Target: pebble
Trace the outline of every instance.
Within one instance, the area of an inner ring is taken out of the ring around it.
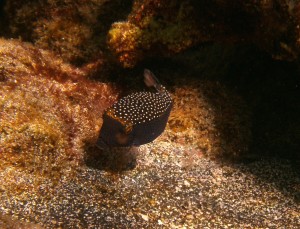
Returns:
[[[188,187],[190,187],[190,183],[186,180],[184,180],[184,185]]]
[[[142,214],[140,214],[143,220],[148,221],[149,219],[150,218],[146,215]]]

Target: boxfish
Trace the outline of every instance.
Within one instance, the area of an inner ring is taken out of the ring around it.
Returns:
[[[104,148],[104,146],[111,147],[120,147],[139,146],[153,141],[163,132],[166,126],[171,109],[172,109],[173,101],[170,94],[163,85],[160,84],[158,80],[150,70],[146,69],[144,71],[144,81],[147,87],[154,88],[155,92],[145,91],[132,93],[120,99],[105,111],[103,115],[103,124],[101,128],[97,144],[98,147]]]

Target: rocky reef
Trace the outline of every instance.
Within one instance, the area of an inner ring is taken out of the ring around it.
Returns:
[[[109,32],[108,43],[111,49],[118,58],[119,62],[125,67],[132,67],[138,62],[147,56],[164,55],[168,56],[180,52],[197,44],[208,42],[249,43],[253,43],[267,51],[275,58],[294,60],[299,56],[299,17],[298,13],[299,3],[292,1],[242,1],[238,0],[234,1],[206,1],[188,0],[184,1],[136,0],[133,5],[133,8],[126,21],[114,23]]]
[[[65,0],[46,0],[25,2],[21,0],[15,1],[6,0],[4,11],[5,18],[9,26],[7,34],[11,37],[21,37],[23,40],[33,42],[37,47],[50,50],[60,55],[62,59],[77,65],[81,65],[100,58],[102,54],[106,49],[106,34],[112,22],[124,18],[130,6],[130,0],[123,1],[119,0],[82,0],[71,1]]]
[[[276,145],[278,141],[291,146],[293,152],[299,146],[295,143],[298,136],[292,127],[284,130],[284,141],[281,134],[273,135],[269,123],[267,128],[255,118],[262,117],[257,107],[264,106],[267,114],[269,110],[268,105],[274,103],[259,104],[254,101],[265,101],[261,96],[264,87],[258,83],[259,90],[251,88],[253,94],[244,92],[249,89],[241,83],[228,85],[228,81],[241,82],[245,77],[236,78],[237,73],[230,70],[232,55],[237,55],[233,49],[220,53],[211,42],[222,43],[224,47],[247,43],[260,49],[251,63],[255,66],[266,53],[274,59],[293,60],[298,59],[298,2],[292,1],[185,1],[137,0],[133,1],[105,0],[72,1],[62,0],[25,2],[5,0],[1,5],[1,32],[4,37],[18,37],[22,40],[31,42],[35,47],[15,41],[2,40],[2,64],[1,82],[3,86],[3,105],[11,101],[18,104],[23,100],[25,104],[15,110],[26,110],[29,115],[28,120],[36,123],[30,127],[23,127],[17,123],[26,118],[21,111],[19,116],[5,115],[6,119],[21,129],[8,128],[3,124],[4,132],[15,133],[14,139],[23,136],[33,136],[39,144],[53,145],[53,149],[62,149],[67,148],[68,154],[62,153],[58,155],[82,155],[83,142],[89,142],[95,137],[100,125],[99,117],[94,117],[96,113],[100,114],[114,99],[107,103],[105,98],[113,93],[111,87],[87,79],[113,79],[119,82],[120,88],[136,84],[137,71],[155,59],[155,63],[171,73],[162,76],[174,92],[175,106],[167,129],[171,140],[194,144],[206,154],[215,157],[225,155],[237,158],[249,149],[252,139],[259,140],[263,134],[271,145]],[[32,146],[25,141],[15,146],[12,139],[5,148],[21,152]],[[18,82],[12,80],[20,75],[26,85],[37,87],[35,94],[30,90],[25,93]],[[182,65],[183,71],[174,75],[173,67],[163,63],[170,61]],[[254,81],[262,76],[259,69],[252,74],[245,71],[241,73]],[[59,128],[53,129],[53,117],[57,117],[60,122]],[[42,86],[50,95],[44,98],[39,96]],[[35,136],[37,129],[47,136],[51,133],[51,138]],[[104,100],[100,101],[96,91],[104,91]],[[75,117],[78,112],[86,112],[84,118]],[[10,49],[20,50],[21,56],[12,53]],[[72,138],[74,132],[84,134],[77,138]],[[298,83],[292,79],[288,87]],[[271,60],[263,57],[262,62],[266,63]],[[127,81],[117,79],[121,74]],[[87,125],[92,132],[83,131]],[[192,98],[196,98],[198,106],[195,106]],[[68,112],[58,106],[69,107]],[[256,67],[243,65],[251,70]],[[289,109],[295,101],[290,100]],[[287,90],[283,84],[280,90]],[[190,52],[191,47],[195,48],[195,52]],[[274,122],[283,117],[275,117]],[[284,122],[281,126],[291,125]],[[7,86],[13,83],[19,86]],[[39,100],[33,100],[38,94]],[[297,117],[295,111],[291,117]],[[18,44],[13,49],[11,44]],[[272,105],[271,110],[277,109]],[[8,65],[9,60],[13,65]],[[279,151],[284,151],[285,146]]]
[[[8,24],[5,35],[21,38],[34,43],[40,48],[49,49],[60,55],[65,60],[79,65],[104,56],[110,56],[110,50],[117,58],[118,62],[125,67],[133,67],[140,61],[149,56],[169,56],[187,49],[197,44],[209,42],[244,43],[252,43],[269,52],[275,59],[294,60],[299,56],[299,10],[300,4],[296,1],[277,1],[273,0],[261,1],[224,0],[220,1],[174,0],[170,1],[154,0],[137,0],[133,1],[107,0],[82,0],[70,1],[66,0],[38,1],[27,2],[6,0],[4,6],[4,19]],[[110,48],[109,52],[106,47],[106,42]]]
[[[299,180],[300,124],[299,81],[300,2],[289,0],[244,1],[240,0],[170,0],[40,0],[24,1],[0,0],[0,95],[0,228],[7,228],[195,228],[297,228],[299,221],[300,184]],[[150,68],[171,93],[174,100],[174,105],[165,131],[159,138],[148,144],[135,148],[116,148],[105,150],[95,147],[101,125],[103,111],[120,97],[131,92],[146,90],[142,80],[143,68]]]

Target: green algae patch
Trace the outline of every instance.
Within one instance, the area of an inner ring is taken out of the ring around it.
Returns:
[[[88,80],[84,71],[63,63],[61,59],[57,58],[50,53],[36,48],[26,43],[12,40],[8,41],[1,39],[0,44],[0,138],[0,169],[4,179],[0,186],[7,186],[15,190],[26,190],[31,185],[35,188],[45,179],[49,179],[50,183],[54,184],[74,168],[84,163],[85,146],[95,144],[102,121],[102,111],[115,101],[117,94],[113,86]],[[33,184],[27,181],[33,175]]]

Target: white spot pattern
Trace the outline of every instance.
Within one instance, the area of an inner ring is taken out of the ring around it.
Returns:
[[[114,109],[114,114],[123,120],[130,121],[133,125],[147,122],[159,117],[164,114],[172,104],[172,100],[168,92],[165,89],[162,93],[156,92],[158,93],[146,92],[139,92],[131,94],[122,98],[110,108]]]

